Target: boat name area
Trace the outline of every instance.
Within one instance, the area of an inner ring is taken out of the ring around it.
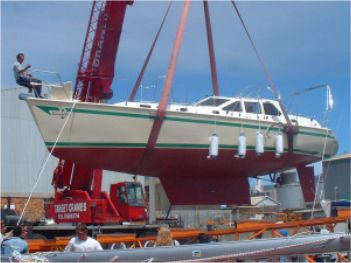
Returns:
[[[81,213],[87,212],[87,203],[85,202],[80,202],[78,203],[72,203],[58,204],[54,206],[55,214],[57,214],[57,218],[60,220],[69,219],[79,219],[81,215]]]
[[[60,107],[58,107],[58,110],[51,110],[49,111],[50,115],[54,115],[59,116],[63,119],[67,116],[69,112],[68,112],[66,108]]]

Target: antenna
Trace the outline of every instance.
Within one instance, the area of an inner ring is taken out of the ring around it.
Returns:
[[[319,84],[311,87],[306,88],[296,92],[290,95],[293,99],[297,96],[301,95],[314,90],[322,88],[326,88],[326,112],[328,112],[332,110],[334,105],[334,101],[330,85],[328,84]],[[289,109],[290,108],[293,101],[294,100],[292,100],[289,105]]]

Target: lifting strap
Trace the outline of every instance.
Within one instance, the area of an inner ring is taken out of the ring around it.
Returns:
[[[207,36],[209,53],[211,70],[212,83],[213,93],[215,96],[219,96],[218,78],[217,77],[216,62],[214,48],[212,33],[210,15],[209,13],[208,2],[209,1],[205,0],[203,2],[204,8],[205,20]]]
[[[150,59],[157,41],[164,24],[167,16],[169,12],[170,8],[172,4],[172,1],[170,1],[168,7],[164,16],[162,22],[158,31],[152,44],[144,63],[142,68],[140,72],[136,82],[130,95],[128,99],[128,101],[134,101],[136,94],[139,88],[145,71]]]
[[[172,52],[170,61],[167,72],[164,86],[161,98],[155,119],[149,137],[147,145],[147,149],[152,149],[155,147],[156,143],[162,124],[172,87],[174,77],[176,70],[176,66],[182,42],[186,21],[190,5],[190,0],[185,0],[181,18]]]
[[[139,173],[138,172],[139,168],[141,168],[148,157],[150,153],[154,148],[162,125],[172,86],[174,77],[176,70],[176,66],[183,38],[186,21],[190,6],[190,0],[185,0],[180,21],[170,60],[167,72],[162,94],[161,99],[159,105],[147,143],[146,150],[135,168],[135,174]]]

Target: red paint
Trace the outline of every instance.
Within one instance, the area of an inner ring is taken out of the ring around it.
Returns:
[[[230,204],[247,203],[248,197],[248,190],[247,177],[260,175],[305,165],[319,160],[321,158],[298,154],[293,154],[289,159],[288,154],[283,154],[280,158],[276,158],[273,152],[266,152],[263,156],[257,157],[254,152],[248,152],[244,159],[238,159],[233,156],[238,152],[231,150],[220,150],[218,158],[214,160],[207,159],[208,149],[163,149],[155,148],[139,170],[140,174],[148,176],[160,177],[166,191],[168,198],[175,204]],[[53,151],[55,156],[86,166],[121,172],[131,173],[135,168],[144,154],[145,148],[57,148]],[[217,198],[213,196],[214,190],[216,192]],[[310,176],[302,174],[303,178]]]
[[[313,202],[315,197],[315,189],[314,172],[314,168],[312,167],[298,166],[300,167],[297,167],[298,174],[301,186],[303,186],[302,189],[304,200],[308,202]]]
[[[103,99],[110,99],[113,95],[111,86],[114,76],[114,68],[117,52],[119,45],[119,41],[122,30],[125,13],[128,4],[132,4],[133,1],[94,1],[89,21],[84,44],[78,69],[75,87],[74,91],[75,97],[83,101],[97,102]]]
[[[127,6],[134,1],[93,1],[93,4],[77,74],[76,82],[74,90],[74,98],[81,101],[98,102],[105,99],[110,99],[113,93],[111,87],[115,71],[114,67],[125,14]],[[62,210],[61,212],[54,211],[52,214],[58,223],[64,222],[105,223],[109,221],[117,222],[122,220],[109,196],[101,190],[102,172],[101,168],[77,162],[73,159],[69,159],[62,157],[54,173],[52,185],[53,184],[55,188],[55,198],[52,205]],[[65,211],[70,207],[79,206],[79,204],[84,204],[84,211]],[[134,213],[138,213],[137,209]]]
[[[127,190],[129,184],[136,184],[142,192],[142,186],[140,183],[132,182],[119,182],[121,183],[112,184],[110,187],[110,191],[111,199],[117,209],[120,213],[124,220],[129,221],[142,221],[147,219],[147,215],[145,207],[146,207],[146,201],[143,195],[143,202],[139,204],[133,204],[133,196],[129,195]]]
[[[118,214],[112,215],[109,212],[107,208],[107,202],[104,198],[98,199],[91,199],[87,191],[73,190],[74,191],[66,190],[68,191],[57,192],[55,199],[50,206],[51,217],[53,217],[57,223],[69,223],[73,222],[92,223],[103,223],[109,218],[113,217],[115,222],[116,217],[120,222],[120,218]],[[99,217],[95,217],[96,213],[100,215]],[[67,197],[71,197],[68,200]],[[92,221],[92,217],[95,219]]]

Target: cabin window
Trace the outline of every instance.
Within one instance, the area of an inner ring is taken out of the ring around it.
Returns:
[[[224,111],[229,111],[242,112],[241,102],[240,101],[236,101],[232,103],[223,108]]]
[[[251,113],[260,114],[261,112],[260,104],[257,102],[251,102],[247,101],[243,103],[245,103],[245,109],[247,113]]]
[[[276,108],[276,106],[269,102],[264,102],[263,105],[264,110],[266,115],[279,116],[281,115],[280,111]]]
[[[211,97],[199,103],[197,106],[211,106],[215,107],[223,104],[228,101],[229,101],[228,99],[216,98]]]

